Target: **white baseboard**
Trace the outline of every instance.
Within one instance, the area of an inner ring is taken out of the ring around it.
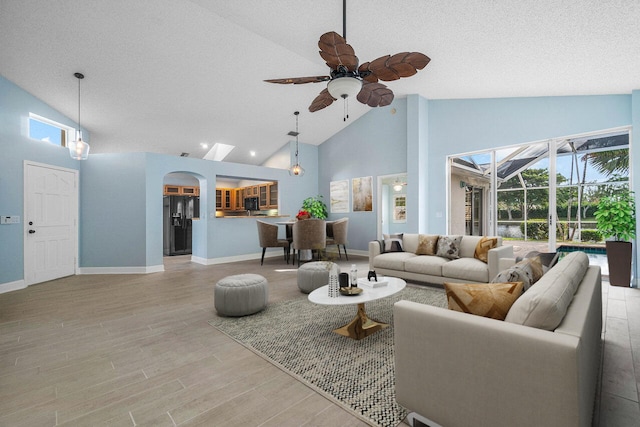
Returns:
[[[84,275],[85,274],[145,274],[159,272],[164,272],[164,265],[157,265],[155,266],[131,267],[82,267],[78,269],[78,274]]]
[[[26,288],[26,282],[23,280],[19,280],[17,281],[9,282],[0,284],[0,294],[17,290]]]
[[[204,265],[208,265],[225,264],[223,263],[242,261],[260,259],[261,257],[261,253],[255,253],[253,254],[246,254],[234,256],[215,258],[207,259],[199,257],[192,256],[191,261]],[[265,258],[270,258],[276,256],[282,256],[282,253],[280,251],[278,254],[274,253],[270,254],[268,251],[265,255]]]

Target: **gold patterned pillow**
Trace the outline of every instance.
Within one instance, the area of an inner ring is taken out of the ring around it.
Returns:
[[[511,306],[523,292],[523,286],[522,282],[510,282],[506,283],[474,284],[448,283],[444,283],[449,309],[495,319],[500,320],[504,320]]]
[[[418,246],[415,253],[417,255],[436,255],[437,249],[437,244],[439,235],[433,235],[419,234],[418,239]]]
[[[488,253],[490,249],[497,247],[498,239],[496,238],[483,237],[476,246],[474,253],[474,258],[478,259],[486,263],[488,262]]]

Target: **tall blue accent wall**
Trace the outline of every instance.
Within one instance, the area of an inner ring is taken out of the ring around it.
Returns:
[[[304,177],[290,177],[285,169],[217,162],[147,153],[92,154],[87,162],[71,160],[66,149],[27,138],[28,113],[33,112],[72,127],[75,122],[0,76],[0,146],[4,154],[0,158],[0,215],[19,215],[24,219],[23,177],[25,160],[80,170],[79,247],[81,269],[139,267],[153,269],[162,265],[162,186],[165,174],[173,172],[190,172],[200,180],[202,218],[194,224],[194,257],[204,260],[228,260],[252,257],[260,252],[254,219],[215,219],[215,183],[217,175],[279,181],[280,213],[295,215],[305,197],[321,193],[329,204],[329,182],[372,176],[374,187],[374,211],[330,215],[330,219],[350,217],[349,248],[366,251],[368,241],[377,238],[377,176],[408,172],[406,232],[446,233],[446,157],[450,155],[640,124],[640,91],[622,95],[490,99],[428,100],[416,95],[394,101],[390,106],[373,109],[319,146],[300,144],[300,154],[306,173]],[[0,225],[0,285],[23,280],[24,223],[13,225]],[[640,170],[640,163],[633,143],[631,153],[634,172]],[[639,173],[633,175],[634,189],[640,188]]]

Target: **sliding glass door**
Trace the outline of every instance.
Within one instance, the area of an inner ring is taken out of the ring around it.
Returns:
[[[555,251],[558,245],[604,245],[603,238],[596,230],[594,216],[597,203],[601,197],[629,187],[629,135],[627,130],[580,137],[562,138],[524,145],[453,156],[449,158],[450,181],[449,232],[453,234],[484,235],[497,234],[523,250]]]

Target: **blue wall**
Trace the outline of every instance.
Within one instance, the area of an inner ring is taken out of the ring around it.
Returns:
[[[394,100],[390,106],[373,109],[319,146],[319,184],[320,192],[326,201],[330,201],[330,181],[347,180],[351,183],[351,178],[373,176],[374,212],[352,212],[351,205],[347,214],[330,214],[329,219],[344,217],[350,218],[348,233],[349,248],[366,251],[370,240],[376,239],[377,229],[377,176],[407,172],[407,106],[406,99]]]
[[[29,111],[73,127],[75,123],[4,78],[0,77],[0,145],[4,154],[0,158],[0,215],[20,215],[22,224],[0,225],[0,285],[23,281],[24,248],[23,243],[24,226],[23,165],[25,160],[80,170],[79,209],[79,266],[83,272],[133,271],[156,271],[162,268],[163,258],[162,226],[163,186],[165,175],[172,172],[193,173],[200,181],[202,219],[194,223],[194,256],[206,263],[251,258],[260,253],[255,219],[233,219],[215,218],[215,189],[216,175],[236,176],[250,179],[277,180],[279,184],[280,214],[295,216],[304,198],[318,193],[318,147],[300,143],[300,155],[307,172],[304,177],[291,177],[285,169],[220,162],[147,153],[90,154],[88,161],[79,162],[70,158],[67,149],[40,141],[30,140],[27,136]]]
[[[0,215],[20,215],[20,224],[0,225],[0,284],[14,282],[23,280],[24,248],[24,199],[23,195],[24,163],[27,160],[72,169],[80,169],[81,163],[70,158],[68,149],[42,141],[28,139],[28,127],[29,111],[71,127],[75,126],[74,122],[6,79],[0,75],[0,149],[2,153],[0,157]],[[85,130],[83,135],[88,142],[90,135]]]
[[[554,138],[618,127],[631,125],[631,95],[604,95],[592,96],[451,100],[430,100],[428,110],[428,141],[419,148],[427,152],[428,186],[424,194],[429,202],[427,213],[427,230],[434,233],[446,233],[446,184],[446,156],[470,151],[481,150]]]
[[[349,248],[366,251],[368,241],[377,237],[377,176],[408,172],[407,200],[408,220],[404,231],[446,233],[446,157],[450,155],[595,131],[640,123],[640,91],[621,95],[459,100],[427,100],[416,95],[396,100],[388,107],[373,109],[318,147],[300,144],[301,163],[306,170],[304,177],[289,177],[287,170],[146,153],[93,154],[85,162],[71,160],[66,149],[39,141],[32,141],[27,136],[28,113],[32,112],[72,127],[74,122],[0,76],[0,147],[4,150],[0,160],[0,215],[20,215],[24,220],[23,177],[25,160],[80,170],[80,266],[87,269],[140,267],[152,270],[162,264],[162,187],[165,174],[173,172],[193,173],[200,179],[202,216],[194,225],[194,256],[207,263],[253,257],[260,252],[254,219],[215,219],[215,179],[219,175],[279,181],[280,213],[294,216],[303,199],[321,193],[328,202],[330,181],[374,176],[374,211],[330,215],[330,219],[346,216],[350,218]],[[23,280],[23,228],[22,224],[0,226],[0,284]],[[634,171],[640,170],[640,161],[631,148]],[[635,173],[634,188],[640,188],[640,178]]]

